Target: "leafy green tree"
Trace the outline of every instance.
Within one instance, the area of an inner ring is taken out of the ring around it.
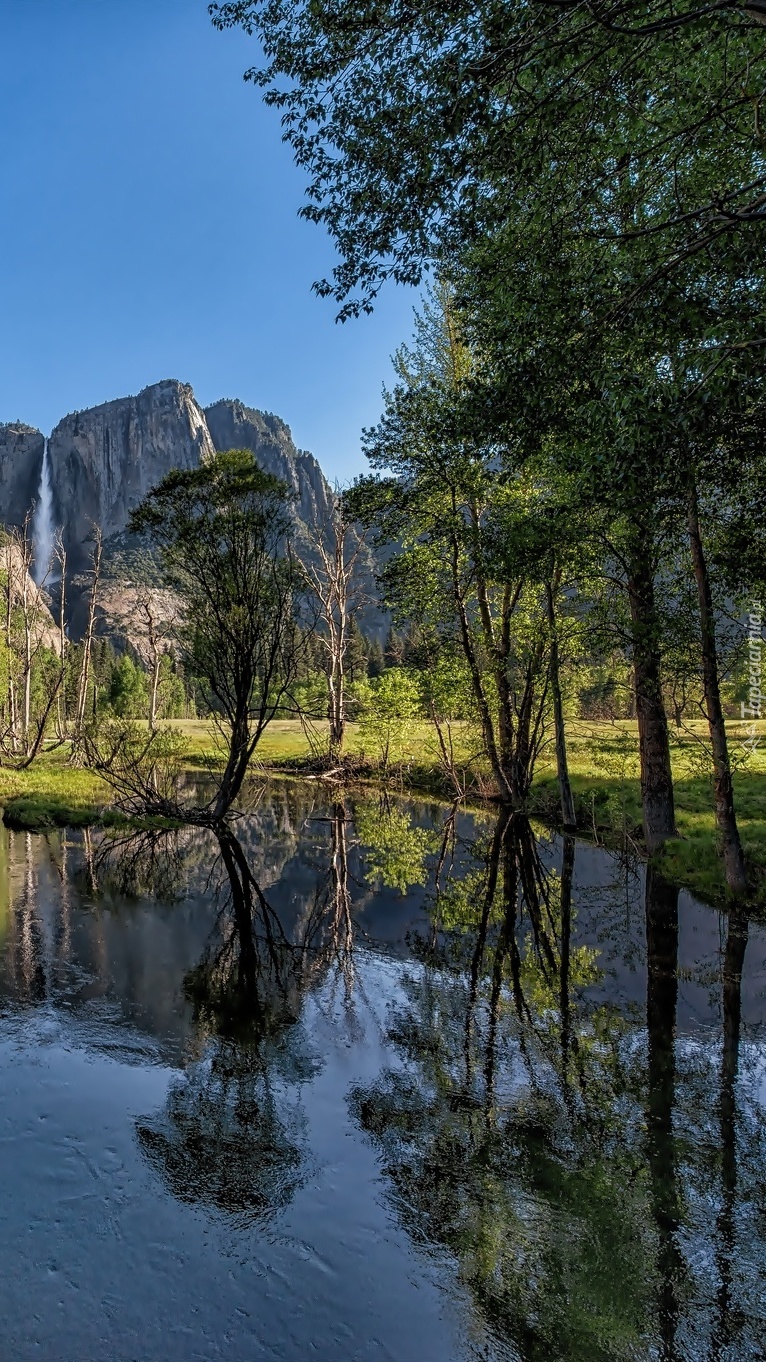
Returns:
[[[702,448],[699,393],[720,394],[720,368],[740,371],[763,347],[760,261],[766,228],[759,81],[766,55],[761,32],[746,5],[677,6],[663,0],[529,6],[468,1],[448,9],[363,3],[337,8],[271,0],[231,0],[210,7],[218,27],[238,25],[261,38],[265,60],[249,74],[266,89],[266,101],[282,110],[285,137],[310,179],[306,216],[327,226],[340,252],[340,264],[317,290],[338,300],[343,318],[369,308],[386,278],[417,284],[430,263],[456,278],[471,297],[477,345],[494,366],[496,386],[485,428],[500,445],[512,427],[510,471],[554,436],[585,505],[603,510],[604,568],[625,595],[639,734],[645,842],[653,850],[676,832],[665,696],[667,692],[661,587],[670,542],[681,533],[688,539],[698,598],[700,671],[710,732],[716,811],[730,886],[741,891],[744,881],[718,675],[715,596],[697,508],[722,490]]]
[[[299,575],[289,549],[289,522],[284,485],[260,469],[250,451],[231,451],[218,455],[194,469],[172,471],[131,516],[130,531],[149,535],[159,550],[170,587],[177,593],[184,610],[184,659],[191,673],[200,680],[226,743],[226,762],[216,793],[206,810],[213,821],[223,818],[236,799],[258,742],[285,698],[296,675],[303,642],[297,628]]]
[[[374,638],[370,641],[367,654],[367,674],[370,678],[374,678],[380,675],[385,667],[385,657],[382,644],[379,639]]]
[[[353,684],[367,674],[370,645],[360,627],[356,617],[352,616],[349,623],[346,657],[346,667],[349,683]]]
[[[442,651],[463,654],[491,768],[501,799],[518,805],[528,793],[535,761],[542,742],[547,695],[546,628],[539,609],[539,594],[523,568],[514,575],[497,551],[498,519],[521,520],[534,497],[533,484],[506,476],[500,462],[500,446],[473,417],[470,384],[475,359],[458,332],[455,309],[447,286],[439,283],[416,322],[414,345],[402,348],[395,359],[399,382],[385,397],[385,414],[376,429],[365,432],[365,451],[372,464],[387,476],[359,480],[346,496],[355,516],[374,527],[378,541],[396,547],[381,575],[387,602],[400,622],[417,626],[420,650],[432,661]]]
[[[114,667],[111,677],[108,694],[109,703],[115,714],[122,718],[133,718],[146,717],[149,698],[147,679],[145,671],[133,658],[127,650]]]
[[[427,262],[511,221],[518,234],[565,246],[585,234],[607,250],[618,236],[630,247],[641,284],[684,267],[687,259],[711,256],[723,240],[742,241],[750,266],[758,266],[762,249],[764,180],[758,111],[765,57],[762,31],[744,5],[678,5],[668,0],[600,0],[584,9],[576,3],[530,6],[499,0],[463,0],[449,7],[364,0],[340,6],[273,0],[227,0],[209,6],[217,27],[239,26],[259,39],[264,59],[246,74],[264,89],[266,102],[282,112],[283,135],[309,179],[304,216],[327,227],[339,250],[341,262],[317,290],[338,299],[343,317],[369,308],[385,279],[417,284]],[[647,188],[639,222],[614,222],[614,191],[640,182]]]
[[[421,714],[421,693],[416,677],[402,668],[389,668],[376,678],[361,680],[355,688],[359,725],[365,746],[370,746],[384,773],[388,772],[391,765],[401,761],[405,754],[407,734],[413,722]]]

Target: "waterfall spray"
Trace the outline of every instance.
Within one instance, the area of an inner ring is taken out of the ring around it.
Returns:
[[[33,574],[35,582],[39,585],[49,572],[53,555],[54,545],[53,504],[52,487],[48,449],[48,439],[44,444],[44,451],[37,499],[32,524],[32,536],[34,552],[34,561]]]

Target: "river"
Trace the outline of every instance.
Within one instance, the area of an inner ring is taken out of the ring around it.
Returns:
[[[285,781],[253,787],[251,810],[222,838],[200,828],[132,836],[83,831],[25,834],[0,829],[0,1103],[3,1357],[71,1362],[276,1358],[281,1362],[455,1362],[502,1359],[530,1362],[729,1362],[766,1358],[766,929],[740,912],[721,914],[616,854],[526,824],[373,793],[336,798],[311,785]]]

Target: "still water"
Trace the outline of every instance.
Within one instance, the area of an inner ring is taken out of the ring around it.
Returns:
[[[81,1362],[272,1358],[285,1362],[458,1362],[462,1359],[732,1361],[766,1356],[766,930],[740,913],[726,917],[600,848],[548,839],[522,822],[482,818],[416,802],[352,796],[335,803],[313,787],[283,782],[253,792],[253,809],[224,839],[200,829],[122,839],[81,832],[27,835],[0,830],[0,1177],[2,1358]]]

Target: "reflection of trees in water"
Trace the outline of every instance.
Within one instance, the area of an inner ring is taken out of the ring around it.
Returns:
[[[105,836],[94,849],[89,836],[84,843],[84,872],[89,889],[103,899],[131,899],[149,897],[161,903],[172,903],[188,891],[195,864],[200,863],[201,845],[198,830],[186,826],[172,830],[152,828]]]
[[[722,980],[723,1040],[718,1107],[721,1160],[721,1196],[716,1228],[716,1265],[719,1283],[716,1304],[716,1316],[712,1338],[715,1355],[725,1356],[727,1350],[736,1339],[738,1306],[736,1281],[738,1156],[737,1141],[737,1097],[736,1086],[739,1064],[741,1013],[741,982],[748,936],[748,920],[737,903],[730,908]]]
[[[541,857],[530,824],[509,815],[467,837],[465,818],[452,811],[439,835],[397,840],[413,809],[396,805],[399,820],[381,820],[386,807],[366,800],[372,855],[356,853],[346,804],[316,808],[312,798],[280,791],[232,834],[190,831],[111,839],[109,856],[98,837],[45,874],[66,886],[82,861],[89,895],[113,900],[117,912],[124,897],[213,896],[213,929],[205,954],[184,981],[196,1024],[195,1057],[171,1089],[162,1112],[137,1127],[141,1148],[177,1197],[265,1218],[289,1202],[306,1171],[306,1137],[299,1087],[318,1062],[302,1023],[302,1001],[309,990],[334,1007],[334,979],[350,1009],[362,982],[354,973],[352,897],[372,896],[364,872],[395,891],[430,874],[431,925],[414,944],[423,969],[405,968],[391,1032],[399,1062],[352,1096],[353,1110],[377,1146],[403,1223],[416,1241],[454,1254],[474,1302],[477,1327],[531,1362],[642,1359],[725,1362],[758,1356],[763,1322],[763,1251],[756,1238],[766,1224],[763,1172],[766,1138],[754,1100],[754,1050],[740,1039],[741,983],[749,923],[741,912],[731,911],[722,950],[721,1036],[679,1034],[679,906],[677,893],[652,871],[645,882],[646,993],[635,1012],[602,1000],[610,990],[597,951],[582,944],[572,887],[576,849],[571,839]],[[17,894],[5,961],[16,992],[32,1002],[44,997],[66,942],[68,908],[59,922],[55,892],[40,906],[40,842],[16,837]],[[630,933],[629,915],[601,904],[595,922],[619,968],[621,929]]]
[[[312,1075],[316,1062],[300,1022],[303,995],[336,962],[343,973],[349,969],[352,935],[348,881],[345,807],[338,803],[332,814],[329,865],[323,882],[290,931],[252,873],[247,853],[229,827],[214,832],[218,855],[210,875],[217,891],[217,920],[204,958],[186,977],[185,990],[193,1006],[202,1054],[172,1087],[160,1119],[140,1122],[137,1136],[144,1152],[176,1197],[266,1216],[287,1205],[305,1174],[304,1124],[294,1086]]]
[[[352,1110],[379,1150],[400,1218],[416,1242],[447,1248],[456,1258],[483,1328],[527,1362],[572,1362],[657,1356],[665,1362],[702,1356],[729,1361],[758,1354],[763,1308],[756,1264],[737,1272],[737,1254],[748,1256],[743,1206],[759,1196],[759,1158],[748,1161],[747,1192],[736,1141],[739,992],[745,937],[734,916],[730,919],[723,978],[724,1035],[719,1108],[720,1152],[709,1136],[710,1082],[717,1062],[709,1047],[688,1060],[680,1055],[675,1039],[678,980],[678,893],[650,871],[646,883],[647,990],[645,1034],[630,1026],[618,1011],[589,1003],[585,989],[597,972],[593,953],[576,946],[572,884],[575,844],[564,841],[558,875],[543,868],[528,824],[505,817],[475,849],[475,865],[461,881],[442,883],[435,906],[446,934],[438,967],[409,981],[407,1004],[396,1013],[391,1033],[402,1063],[351,1094]],[[698,1210],[717,1182],[720,1190],[716,1223]],[[702,1278],[699,1262],[716,1256],[718,1293]],[[679,1089],[683,1096],[683,1128],[679,1128]],[[765,1146],[759,1141],[760,1177]]]
[[[282,1087],[267,1066],[229,1040],[212,1045],[208,1054],[191,1066],[182,1079],[172,1085],[161,1117],[137,1123],[137,1137],[144,1154],[174,1195],[181,1200],[212,1205],[227,1211],[246,1211],[267,1217],[288,1204],[303,1179],[302,1121],[297,1106],[290,1109]]]
[[[329,816],[329,843],[326,867],[320,869],[313,896],[306,904],[300,923],[301,952],[304,987],[313,986],[332,969],[343,982],[346,1000],[350,1000],[354,982],[353,954],[354,934],[349,868],[349,828],[352,823],[344,800],[335,800]]]
[[[362,800],[354,808],[354,822],[363,850],[366,883],[398,890],[402,895],[411,887],[425,884],[427,879],[426,859],[436,849],[437,839],[430,829],[417,826],[407,809],[391,799],[387,791],[382,791],[378,797]]]
[[[676,1140],[673,1128],[676,1079],[676,1056],[675,1035],[678,989],[678,888],[668,883],[649,865],[646,882],[647,989],[646,1014],[648,1044],[646,1126],[646,1156],[650,1182],[652,1215],[656,1226],[657,1246],[656,1256],[658,1329],[662,1362],[675,1360],[680,1298],[684,1289],[684,1263],[678,1240],[681,1212],[679,1193]]]
[[[64,835],[58,832],[41,834],[9,831],[5,834],[5,863],[0,865],[4,899],[0,938],[3,947],[0,974],[3,990],[11,993],[17,1003],[38,1004],[50,996],[59,965],[68,956],[71,945],[71,911],[67,845]]]

